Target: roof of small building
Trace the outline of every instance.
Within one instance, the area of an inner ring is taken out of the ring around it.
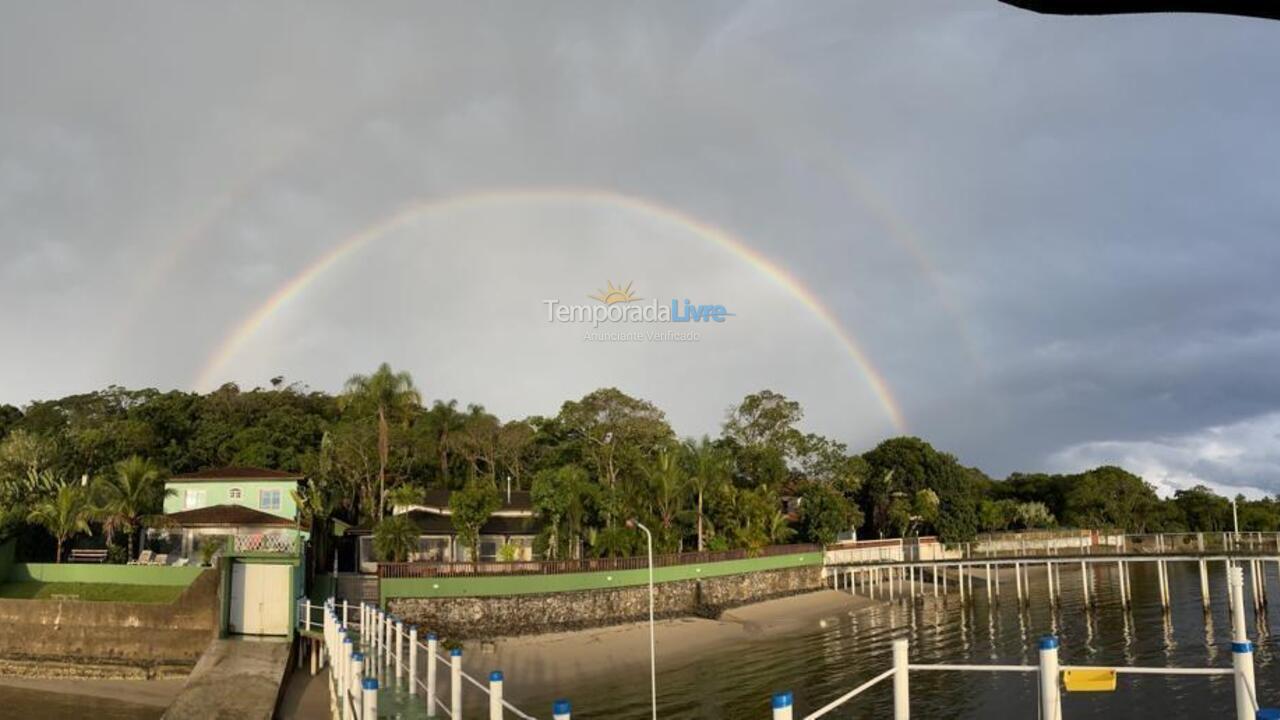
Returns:
[[[170,513],[165,516],[172,522],[184,527],[213,526],[295,526],[293,520],[241,505],[229,504],[223,504]]]
[[[480,535],[537,535],[543,526],[538,518],[491,516],[480,529]],[[417,526],[421,535],[455,535],[456,533],[451,517],[423,510],[413,510],[403,515]],[[367,523],[348,531],[348,535],[368,535],[373,533],[370,527]]]
[[[171,476],[169,480],[186,482],[197,481],[252,480],[303,480],[304,476],[298,473],[288,472],[248,466],[227,466],[229,467],[210,468],[188,473],[184,473]]]
[[[513,490],[509,494],[501,489],[499,493],[502,504],[498,511],[525,510],[532,510],[533,506],[530,492],[526,491]],[[449,504],[449,498],[453,491],[442,489],[432,489],[424,492],[422,505],[432,507],[447,508]]]

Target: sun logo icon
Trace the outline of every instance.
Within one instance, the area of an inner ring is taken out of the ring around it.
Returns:
[[[641,299],[633,295],[632,290],[632,283],[629,282],[624,288],[615,286],[610,280],[607,285],[607,290],[598,290],[599,294],[590,296],[591,298],[599,301],[607,305],[633,302]]]

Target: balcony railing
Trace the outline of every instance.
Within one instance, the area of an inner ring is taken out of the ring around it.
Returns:
[[[275,554],[296,555],[299,547],[297,536],[293,534],[275,533],[262,533],[258,534],[233,535],[229,538],[228,553],[233,555],[254,554]]]
[[[648,565],[647,556],[618,558],[597,558],[553,561],[475,562],[437,562],[381,563],[377,566],[380,578],[416,578],[505,575],[538,575],[647,569]],[[821,553],[821,546],[812,544],[791,544],[765,547],[757,550],[744,549],[666,554],[654,556],[654,567],[665,567],[805,553]]]

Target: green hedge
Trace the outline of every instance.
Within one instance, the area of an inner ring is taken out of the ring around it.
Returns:
[[[468,597],[556,593],[644,585],[648,583],[648,569],[563,574],[425,578],[383,578],[380,584],[380,593],[383,604],[390,598]],[[798,567],[823,565],[823,555],[821,550],[807,553],[655,568],[654,583],[668,582]]]
[[[19,563],[13,565],[7,578],[7,582],[81,583],[165,586],[189,586],[206,568],[197,567],[141,566],[98,564],[53,564]]]

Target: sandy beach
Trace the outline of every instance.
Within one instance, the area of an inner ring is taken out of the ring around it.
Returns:
[[[649,631],[647,623],[640,622],[581,631],[503,638],[468,646],[466,660],[468,672],[485,673],[496,667],[502,667],[514,692],[519,689],[514,686],[569,687],[587,678],[647,670],[649,661]],[[879,601],[830,590],[824,590],[753,604],[727,611],[718,619],[684,618],[660,621],[656,626],[657,655],[662,658],[693,662],[701,655],[730,648],[735,644],[755,641],[824,624],[875,605]]]
[[[109,700],[163,709],[168,706],[185,684],[185,678],[150,680],[90,679],[61,678],[47,679],[0,676],[0,686],[28,690]]]

